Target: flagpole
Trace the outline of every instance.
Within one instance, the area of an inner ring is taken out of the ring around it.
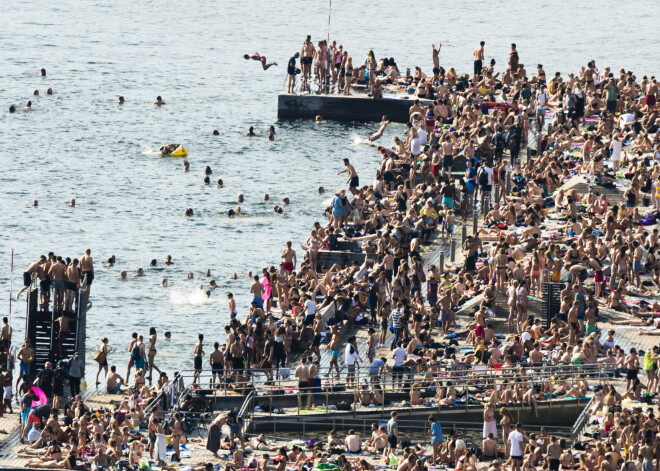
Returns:
[[[10,276],[10,283],[9,304],[9,309],[10,325],[11,323],[12,308],[13,286],[13,273],[14,257],[14,253],[13,248],[11,254]]]

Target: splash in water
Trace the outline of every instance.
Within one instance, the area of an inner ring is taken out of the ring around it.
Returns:
[[[219,304],[223,304],[224,300],[217,296],[216,290],[210,289],[201,289],[197,286],[193,287],[185,287],[173,288],[170,292],[170,301],[175,305],[198,305]]]

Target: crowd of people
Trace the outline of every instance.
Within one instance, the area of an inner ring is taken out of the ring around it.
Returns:
[[[331,79],[348,93],[353,79],[364,82],[375,97],[388,82],[412,88],[417,99],[402,137],[395,136],[391,147],[377,147],[382,159],[372,184],[364,184],[347,158],[338,174],[346,174],[348,190],[340,189],[298,253],[289,241],[281,254],[281,262],[252,277],[250,309],[242,313],[229,292],[226,340],[207,349],[202,333],[192,351],[196,385],[202,386],[202,371],[210,371],[212,387],[242,390],[249,381],[270,381],[290,370],[307,397],[303,407],[315,409],[322,376],[341,376],[340,360],[344,361],[347,387],[357,389],[360,405],[382,404],[388,391],[409,393],[412,405],[451,405],[471,399],[440,376],[440,370],[454,370],[457,365],[514,371],[512,380],[475,399],[484,402],[483,446],[475,453],[453,429],[445,440],[437,417],[430,417],[431,451],[402,441],[395,410],[386,426],[373,425],[370,439],[363,441],[353,430],[343,439],[330,432],[327,443],[289,448],[269,443],[261,436],[248,440],[242,432],[242,419],[232,412],[218,415],[211,426],[207,447],[217,459],[219,450],[228,450],[225,470],[248,467],[247,448],[267,453],[253,463],[256,469],[284,471],[288,467],[371,471],[375,466],[361,455],[374,454],[399,471],[424,471],[441,464],[472,471],[490,459],[489,470],[570,469],[612,471],[620,467],[650,471],[658,464],[658,426],[652,409],[623,408],[623,400],[657,402],[660,352],[657,346],[644,352],[618,347],[615,331],[599,337],[597,320],[605,307],[619,312],[625,319],[613,322],[640,326],[640,334],[659,335],[657,290],[660,274],[658,230],[653,228],[660,217],[660,142],[656,80],[622,70],[618,76],[592,61],[575,74],[555,73],[549,81],[540,63],[530,78],[513,43],[506,70],[500,75],[493,61],[485,67],[485,41],[474,50],[474,74],[458,76],[453,68],[440,67],[439,47],[433,46],[432,73],[400,74],[392,58],[378,60],[371,50],[364,65],[356,67],[341,46],[319,43],[317,50],[308,36],[299,53],[303,78],[309,86],[314,71],[321,83]],[[101,468],[117,462],[136,467],[145,458],[164,466],[167,457],[176,462],[187,445],[187,427],[180,414],[164,424],[158,408],[166,391],[179,386],[155,365],[157,330],[150,328],[148,347],[144,335],[132,334],[125,379],[108,361],[109,345],[104,337],[95,357],[108,394],[126,394],[115,411],[92,411],[80,398],[75,378],[84,378],[84,367],[71,362],[45,365],[35,383],[50,400],[32,409],[33,393],[27,380],[20,391],[26,454],[36,455],[30,466],[76,468],[78,460],[89,460]],[[594,397],[591,413],[601,412],[596,434],[580,450],[542,430],[527,434],[506,409],[507,405],[529,405],[538,417],[538,403],[549,397],[588,397]],[[79,262],[43,257],[26,270],[26,287],[36,275],[42,284],[42,296],[49,296],[52,283],[57,311],[67,312],[66,287],[80,282],[81,269],[91,285],[93,270],[89,249]],[[580,377],[530,377],[521,367],[607,365],[612,375],[626,377],[626,391],[603,390]],[[455,228],[476,212],[484,214],[481,227],[462,242],[462,260],[424,267],[423,246],[432,238],[456,239]],[[548,325],[529,307],[547,281],[563,282],[560,308]],[[319,259],[319,250],[336,251],[339,243],[359,243],[365,263],[325,266]],[[530,125],[539,132],[549,125],[532,160],[519,159],[519,152],[527,143]],[[473,318],[466,322],[455,313],[475,298]],[[564,184],[575,177],[589,185],[585,193]],[[498,319],[497,296],[505,296],[509,312]],[[27,377],[22,361],[31,357],[28,340],[21,355],[21,374]],[[156,386],[148,387],[154,368],[160,374]],[[613,204],[606,195],[623,194],[623,202]],[[67,380],[74,400],[62,400]],[[381,138],[388,121],[386,116],[373,140]],[[319,366],[323,355],[330,355],[326,372]],[[295,83],[296,55],[288,71]],[[371,381],[357,373],[363,363]],[[385,375],[391,376],[391,388],[384,388]],[[174,449],[167,453],[166,433]],[[221,438],[226,425],[233,433]],[[366,343],[357,341],[364,330]],[[329,454],[340,449],[338,460]],[[502,431],[498,434],[497,409]]]

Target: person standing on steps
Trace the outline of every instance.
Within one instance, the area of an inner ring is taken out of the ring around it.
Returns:
[[[93,260],[91,256],[91,249],[87,248],[85,253],[80,259],[80,269],[81,267],[83,277],[87,277],[86,283],[88,295],[88,300],[91,293],[91,286],[94,279],[94,271]]]
[[[194,373],[193,384],[197,384],[197,382],[202,371],[203,357],[204,354],[203,345],[204,334],[198,334],[198,341],[194,348],[193,352],[194,356]]]

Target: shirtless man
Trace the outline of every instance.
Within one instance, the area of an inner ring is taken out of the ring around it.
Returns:
[[[37,276],[40,281],[40,309],[47,312],[50,298],[50,287],[51,283],[48,275],[51,265],[50,261],[44,256],[40,256],[40,262],[37,268]]]
[[[300,53],[301,59],[302,80],[301,91],[308,90],[309,92],[309,83],[311,80],[311,74],[314,57],[316,53],[315,47],[311,41],[311,37],[312,36],[308,35],[302,45]]]
[[[110,373],[106,377],[106,390],[108,394],[118,394],[120,389],[121,385],[125,383],[124,379],[116,373],[116,366],[112,365],[110,369]]]
[[[63,357],[63,353],[62,349],[63,343],[67,336],[70,332],[70,322],[79,319],[77,318],[72,318],[67,316],[63,314],[54,321],[59,324],[58,347],[60,358]]]
[[[214,349],[211,353],[209,359],[210,364],[212,373],[212,384],[215,385],[216,375],[218,376],[218,387],[224,384],[223,375],[223,366],[224,356],[223,352],[219,348],[219,343],[215,341],[214,345]]]
[[[228,303],[228,309],[230,313],[230,318],[235,318],[237,315],[236,303],[232,293],[230,292],[231,293],[227,293]]]
[[[48,274],[49,278],[51,279],[54,293],[54,302],[53,309],[55,312],[59,312],[63,311],[64,303],[64,295],[67,267],[63,262],[61,257],[57,257],[54,264],[50,268]]]
[[[91,249],[88,248],[85,253],[80,259],[80,268],[82,272],[83,277],[87,277],[86,283],[88,295],[88,298],[91,293],[91,285],[94,279],[94,273],[93,260],[91,256]]]
[[[477,79],[481,74],[484,58],[484,51],[485,41],[481,41],[479,46],[476,47],[473,53],[474,61],[474,75]]]
[[[3,322],[2,327],[0,330],[0,353],[7,352],[9,351],[10,343],[13,330],[12,329],[9,324],[9,321],[7,317],[3,317]]]
[[[343,162],[345,166],[345,169],[339,172],[338,172],[337,176],[343,173],[348,173],[348,178],[347,182],[349,183],[349,189],[353,195],[357,194],[359,186],[359,178],[354,167],[350,163],[348,158],[344,158]]]
[[[340,351],[340,332],[335,323],[331,328],[332,337],[330,343],[326,346],[324,352],[331,351],[331,357],[328,369],[328,373],[324,376],[328,377],[331,374],[333,366],[335,367],[337,377],[341,376],[338,364],[338,359]]]
[[[260,283],[258,275],[254,275],[254,283],[251,285],[250,292],[253,296],[253,302],[256,302],[259,307],[263,310],[263,301],[262,297],[264,292],[264,286]]]
[[[433,79],[434,83],[438,81],[439,77],[440,70],[439,61],[439,53],[442,46],[442,45],[443,44],[439,43],[437,50],[434,44],[432,44],[432,51],[433,73]]]
[[[294,249],[292,249],[292,242],[287,240],[286,244],[286,248],[282,251],[281,258],[284,259],[284,267],[286,271],[289,276],[296,268],[297,262],[296,253]]]
[[[299,396],[301,408],[305,408],[305,404],[309,401],[305,401],[305,396],[307,396],[309,392],[308,387],[308,366],[306,362],[306,359],[303,355],[300,360],[300,364],[295,371],[295,375],[298,379],[298,384]]]
[[[197,384],[197,381],[202,371],[202,358],[204,354],[203,345],[203,341],[204,337],[203,334],[198,334],[198,341],[195,346],[193,350],[194,358],[194,367],[195,371],[194,373],[193,384]]]
[[[274,65],[276,66],[279,65],[275,62],[269,63],[267,63],[266,56],[260,55],[259,53],[255,52],[254,53],[248,54],[244,54],[244,59],[248,60],[252,59],[255,60],[260,61],[262,66],[263,70],[267,70],[269,68]]]
[[[41,258],[32,262],[26,270],[23,275],[23,279],[24,285],[19,291],[16,296],[17,301],[20,297],[20,294],[28,289],[32,281],[36,275],[38,270],[38,266],[42,259]],[[46,258],[42,256],[44,260]]]
[[[327,72],[327,44],[326,40],[318,41],[318,47],[316,50],[316,62],[317,78],[319,81],[320,88],[324,86],[326,82]]]
[[[70,265],[66,268],[66,275],[67,281],[65,281],[65,286],[66,290],[65,297],[65,304],[64,311],[72,311],[72,307],[74,299],[76,296],[80,283],[81,277],[78,259],[74,259]]]
[[[451,320],[451,290],[442,290],[443,296],[439,299],[439,303],[441,311],[442,333],[447,336]]]
[[[19,375],[16,382],[15,388],[18,395],[18,391],[19,382],[23,379],[27,380],[30,376],[30,367],[34,360],[35,351],[31,344],[30,339],[26,338],[23,344],[16,355],[16,359],[19,360]]]
[[[368,138],[369,142],[373,142],[375,141],[381,137],[385,129],[390,122],[387,116],[383,115],[381,119],[381,125],[379,129],[376,133],[371,134]]]

